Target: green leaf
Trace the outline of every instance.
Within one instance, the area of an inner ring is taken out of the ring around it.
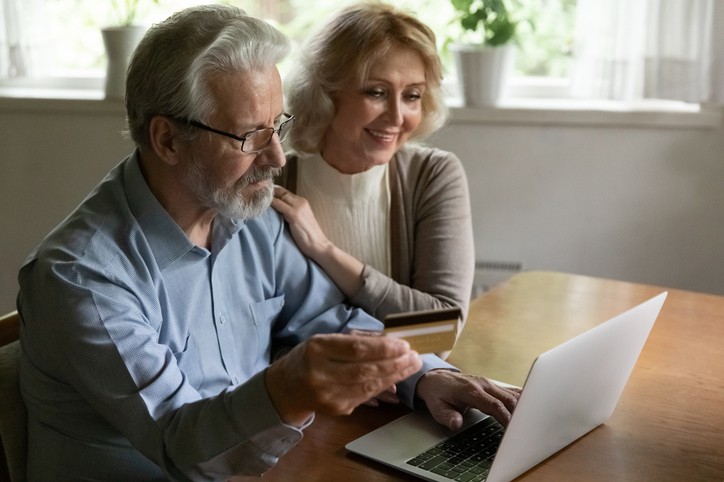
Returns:
[[[502,45],[510,41],[514,35],[517,24],[504,17],[499,17],[489,25],[488,32],[490,33],[486,40],[486,44],[493,46]]]
[[[464,31],[472,32],[478,35],[481,43],[493,46],[504,44],[512,40],[516,32],[517,22],[513,21],[509,15],[507,5],[511,0],[450,0],[452,5],[458,12],[458,21]]]
[[[460,18],[460,22],[463,29],[471,31],[476,31],[478,27],[479,20],[476,16],[472,15],[466,15]]]
[[[472,4],[472,0],[451,0],[451,2],[454,8],[459,11],[463,13],[469,13]]]

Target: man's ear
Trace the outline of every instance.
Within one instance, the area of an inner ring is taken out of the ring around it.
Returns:
[[[150,120],[149,129],[150,147],[159,158],[169,165],[174,165],[178,162],[177,158],[180,140],[178,134],[178,129],[171,119],[164,116],[155,116]]]

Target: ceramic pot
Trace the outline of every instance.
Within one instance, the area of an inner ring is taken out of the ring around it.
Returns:
[[[462,98],[465,106],[474,107],[493,106],[497,104],[504,95],[504,90],[513,67],[515,50],[513,46],[509,45],[493,47],[486,47],[481,45],[461,44],[451,44],[450,49],[453,54]]]
[[[109,27],[101,30],[104,44],[107,56],[107,64],[105,84],[105,97],[108,99],[124,99],[125,95],[125,81],[126,73],[131,56],[135,48],[138,44],[146,31],[146,27],[138,26],[124,26],[122,27]]]

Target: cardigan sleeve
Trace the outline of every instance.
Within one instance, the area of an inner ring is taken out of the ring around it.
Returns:
[[[405,150],[397,159],[391,186],[394,201],[391,230],[393,260],[398,259],[396,279],[389,277],[367,265],[363,271],[363,286],[349,301],[381,319],[390,313],[458,306],[466,316],[472,289],[475,259],[469,192],[467,178],[461,162],[454,154],[435,149],[416,148]]]

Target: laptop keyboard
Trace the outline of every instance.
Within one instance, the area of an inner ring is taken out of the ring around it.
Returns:
[[[406,463],[458,482],[477,482],[485,480],[505,429],[490,416],[471,426],[450,438],[436,445],[406,462]]]

